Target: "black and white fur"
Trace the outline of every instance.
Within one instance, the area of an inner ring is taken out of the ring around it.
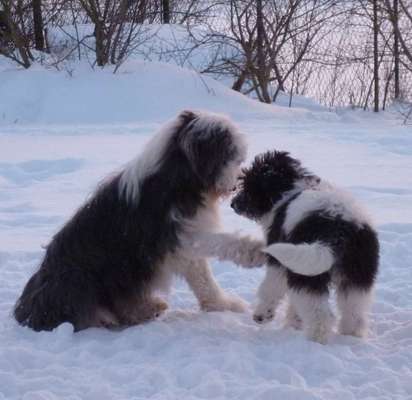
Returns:
[[[246,147],[243,137],[229,119],[222,116],[199,112],[185,111],[167,124],[152,139],[138,158],[132,161],[119,173],[107,179],[53,238],[47,248],[39,269],[29,280],[15,306],[14,314],[17,321],[36,330],[51,330],[63,322],[71,322],[76,330],[92,327],[112,327],[133,325],[155,318],[167,308],[167,304],[153,294],[158,290],[167,290],[174,274],[183,276],[196,296],[202,309],[208,311],[243,311],[245,305],[238,297],[225,294],[213,277],[207,261],[182,245],[186,237],[194,238],[202,233],[216,230],[219,222],[218,199],[233,190],[246,154]],[[256,263],[261,243],[228,235],[233,253],[219,254],[225,243],[215,250],[215,255],[233,257],[233,261],[246,265]]]
[[[334,319],[329,303],[329,285],[334,284],[337,294],[337,303],[340,314],[339,330],[341,334],[364,336],[367,332],[367,316],[372,297],[372,292],[378,268],[379,246],[377,235],[367,214],[350,195],[323,181],[302,167],[300,162],[285,152],[270,151],[256,157],[251,167],[244,170],[239,192],[232,201],[232,207],[239,214],[257,221],[263,228],[268,245],[265,250],[269,255],[266,276],[258,291],[258,303],[254,315],[255,322],[262,323],[271,320],[279,303],[287,292],[289,299],[287,314],[287,324],[299,329],[302,323],[308,338],[325,344],[331,331]]]

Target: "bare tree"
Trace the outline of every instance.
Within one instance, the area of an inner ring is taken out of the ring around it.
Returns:
[[[254,97],[263,102],[270,103],[284,97],[280,93],[288,93],[290,106],[295,94],[310,96],[330,107],[349,105],[356,107],[383,109],[395,99],[407,103],[412,101],[412,0],[359,0],[355,2],[345,2],[334,0],[122,0],[0,0],[0,54],[28,68],[35,59],[57,66],[75,55],[79,58],[86,56],[92,66],[116,65],[115,71],[132,54],[138,53],[148,59],[174,62],[220,79],[230,80],[233,89]],[[52,45],[49,55],[37,53],[32,50],[47,50]],[[158,28],[160,23],[171,24],[170,29]],[[163,33],[152,40],[156,29]],[[61,32],[68,38],[62,39]]]
[[[212,28],[208,40],[214,42],[220,41],[227,47],[231,47],[235,50],[230,53],[230,57],[220,59],[220,69],[225,68],[235,74],[233,89],[247,93],[254,92],[259,100],[268,103],[274,101],[280,91],[284,91],[293,73],[320,36],[324,34],[323,30],[326,21],[333,16],[335,2],[326,0],[282,0],[278,1],[258,0],[227,1],[226,12],[226,23],[221,23],[218,30]]]
[[[389,17],[394,29],[395,35],[398,41],[406,60],[403,64],[408,69],[412,72],[412,37],[411,33],[412,23],[412,1],[408,0],[397,0],[392,5],[390,0],[384,0],[385,9]],[[399,19],[399,15],[403,15],[404,29],[402,29]]]
[[[80,3],[88,17],[94,25],[96,60],[97,65],[102,66],[109,64],[119,64],[125,57],[129,49],[133,46],[138,36],[142,29],[141,21],[144,20],[144,15],[146,11],[147,1],[143,0],[137,0],[132,2],[129,0],[79,0]]]
[[[0,0],[0,4],[3,9],[1,15],[1,17],[3,28],[1,35],[0,46],[0,54],[14,61],[25,68],[29,68],[33,59],[30,49],[30,45],[29,38],[24,33],[22,23],[24,20],[24,4],[21,2],[15,2],[11,0]]]

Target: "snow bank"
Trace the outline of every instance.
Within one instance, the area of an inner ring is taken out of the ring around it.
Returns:
[[[171,117],[184,108],[206,109],[229,114],[239,119],[254,117],[292,118],[311,118],[315,114],[324,119],[336,119],[336,115],[328,112],[318,113],[302,109],[294,110],[293,115],[289,109],[276,106],[262,105],[251,99],[222,85],[221,83],[192,71],[168,64],[158,63],[147,63],[140,61],[129,61],[115,75],[112,68],[92,71],[88,65],[78,66],[72,72],[48,70],[37,65],[27,71],[10,68],[1,70],[0,89],[0,126],[11,125],[44,124],[90,124],[137,123],[143,121],[160,122]]]

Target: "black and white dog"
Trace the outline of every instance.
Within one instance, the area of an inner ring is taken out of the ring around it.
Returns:
[[[76,330],[92,327],[111,327],[132,325],[153,319],[167,308],[167,303],[154,295],[155,291],[169,288],[173,274],[183,276],[198,299],[202,309],[208,311],[244,311],[244,304],[240,298],[225,294],[214,279],[206,260],[184,249],[184,237],[197,238],[202,242],[202,233],[216,230],[219,218],[218,201],[221,196],[227,195],[234,189],[240,170],[240,166],[246,155],[246,147],[243,137],[227,118],[212,114],[184,111],[175,119],[163,127],[148,144],[141,155],[129,164],[119,173],[107,179],[53,238],[47,249],[39,269],[29,280],[15,307],[14,314],[17,321],[36,330],[51,330],[63,322],[71,322]],[[263,264],[260,242],[221,233],[223,239],[218,246],[214,246],[212,254],[246,266]]]
[[[378,268],[379,246],[377,235],[365,211],[346,193],[321,180],[301,166],[300,162],[285,152],[271,151],[256,157],[251,167],[244,170],[239,191],[230,204],[236,213],[257,221],[263,228],[269,246],[264,250],[269,254],[266,275],[258,291],[258,304],[254,314],[255,321],[261,323],[271,320],[279,303],[287,292],[289,299],[287,314],[287,324],[299,329],[302,323],[308,338],[325,344],[331,331],[334,318],[328,303],[329,286],[333,283],[337,293],[337,303],[340,314],[339,331],[343,334],[362,336],[367,333],[367,315],[371,301],[373,287]]]

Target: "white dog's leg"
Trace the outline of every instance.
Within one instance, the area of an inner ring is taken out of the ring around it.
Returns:
[[[341,316],[339,323],[339,332],[344,335],[350,335],[360,337],[364,337],[367,335],[368,327],[368,313],[372,300],[373,295],[371,290],[365,290],[350,289],[346,290],[338,290],[337,297],[337,303]]]
[[[241,299],[234,295],[229,295],[222,290],[214,278],[210,269],[208,262],[204,259],[194,259],[190,260],[182,258],[177,266],[177,272],[183,276],[198,300],[202,310],[207,311],[221,311],[228,310],[236,312],[244,312],[247,307],[246,303]]]
[[[258,304],[254,312],[253,319],[258,323],[264,323],[273,319],[275,315],[276,309],[286,292],[287,288],[287,282],[285,270],[282,266],[267,266],[266,275],[258,290],[257,296],[258,298]]]
[[[302,319],[305,332],[308,339],[324,344],[326,344],[330,335],[334,321],[334,317],[329,305],[328,297],[329,297],[327,293],[322,295],[310,293],[303,289],[298,291],[292,290],[289,291],[289,298],[299,317]]]
[[[239,236],[235,234],[226,233],[204,232],[198,232],[189,234],[181,238],[181,243],[184,248],[185,253],[192,257],[215,257],[221,260],[231,261],[246,268],[262,266],[266,261],[266,256],[261,250],[264,246],[264,242],[245,236]]]
[[[302,321],[300,317],[298,315],[295,308],[291,302],[289,300],[287,307],[286,315],[284,324],[285,328],[292,328],[298,330],[302,329]]]

